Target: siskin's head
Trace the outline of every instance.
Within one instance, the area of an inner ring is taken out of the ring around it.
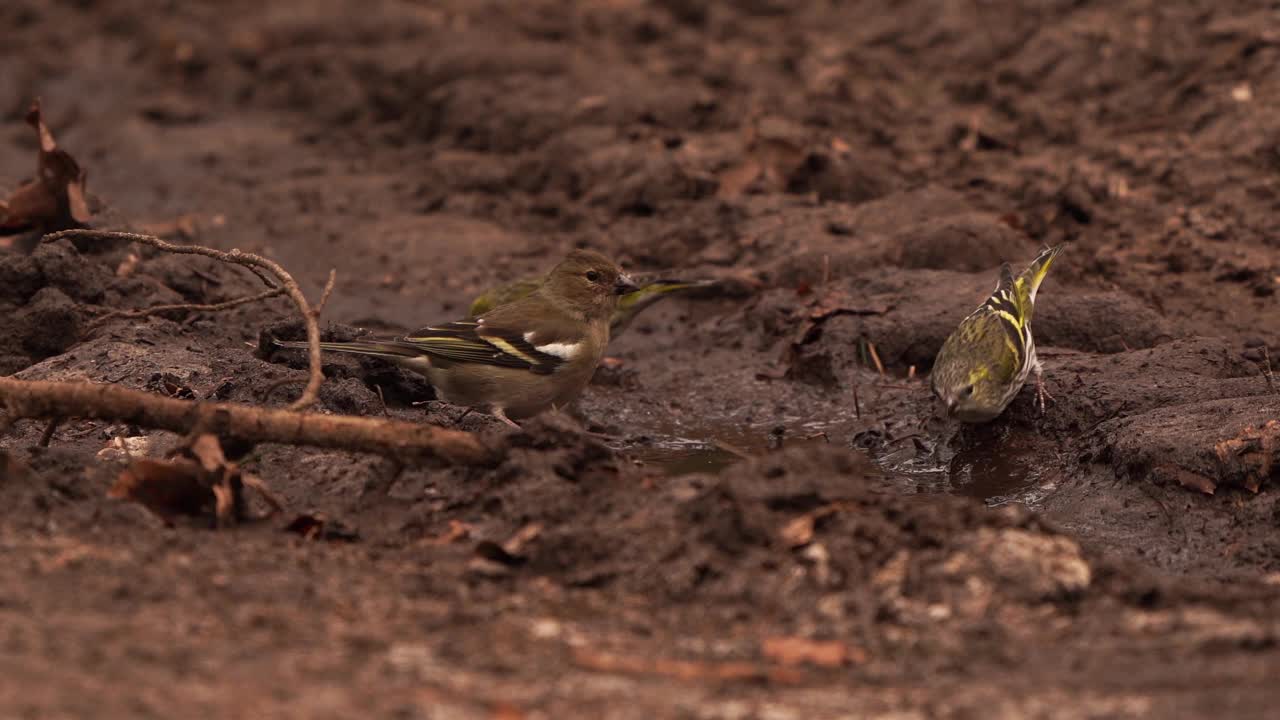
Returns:
[[[930,378],[932,390],[946,415],[967,422],[985,422],[993,419],[1001,413],[1017,391],[1013,386],[1017,370],[1017,358],[1008,351],[1003,330],[998,326],[999,320],[992,316],[976,316],[968,319],[947,339],[937,356]]]
[[[619,296],[636,290],[636,286],[630,277],[608,258],[598,252],[579,249],[571,252],[549,273],[542,287],[542,291],[571,311],[590,317],[608,316],[616,309]]]

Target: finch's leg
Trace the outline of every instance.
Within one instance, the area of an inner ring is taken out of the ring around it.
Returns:
[[[1042,416],[1046,410],[1047,401],[1056,399],[1048,392],[1043,379],[1043,369],[1038,359],[1032,369],[1035,377],[1037,400]]]
[[[521,426],[507,417],[502,407],[495,407],[491,409],[491,414],[506,424],[514,428],[521,429]]]

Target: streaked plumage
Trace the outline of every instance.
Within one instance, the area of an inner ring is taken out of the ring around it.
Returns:
[[[620,336],[641,312],[660,300],[686,292],[704,289],[716,285],[714,280],[690,281],[667,279],[648,281],[634,291],[621,296],[618,301],[618,305],[611,318],[611,339]],[[469,310],[470,317],[478,317],[496,308],[527,296],[535,290],[543,278],[524,278],[490,290],[479,296],[472,303]]]
[[[1019,392],[1032,372],[1036,377],[1038,399],[1043,411],[1046,395],[1041,378],[1042,368],[1036,357],[1031,325],[1037,292],[1053,261],[1065,246],[1060,244],[1043,252],[1020,274],[1015,276],[1007,263],[1001,267],[999,284],[987,301],[962,321],[944,343],[936,358],[931,378],[933,392],[946,408],[948,414],[966,422],[985,422],[998,417]]]
[[[612,261],[593,251],[575,250],[526,295],[473,319],[431,326],[403,337],[386,340],[320,344],[326,350],[384,357],[428,377],[441,399],[451,403],[484,409],[505,421],[530,417],[553,407],[562,407],[576,398],[589,381],[609,340],[609,320],[617,307],[618,297],[635,290],[635,284]],[[305,348],[304,342],[275,342],[282,347]]]

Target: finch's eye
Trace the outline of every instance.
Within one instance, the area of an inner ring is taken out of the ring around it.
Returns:
[[[597,282],[600,278],[599,272],[592,270],[587,272],[585,276],[588,281],[593,282]]]

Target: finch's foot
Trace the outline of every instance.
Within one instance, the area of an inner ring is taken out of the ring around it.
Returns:
[[[520,425],[508,418],[502,408],[495,407],[491,410],[491,414],[509,426],[518,429],[522,429]]]
[[[1047,401],[1055,400],[1054,396],[1050,394],[1040,373],[1036,373],[1035,378],[1036,385],[1037,403],[1040,409],[1040,414],[1044,415],[1046,411]]]

